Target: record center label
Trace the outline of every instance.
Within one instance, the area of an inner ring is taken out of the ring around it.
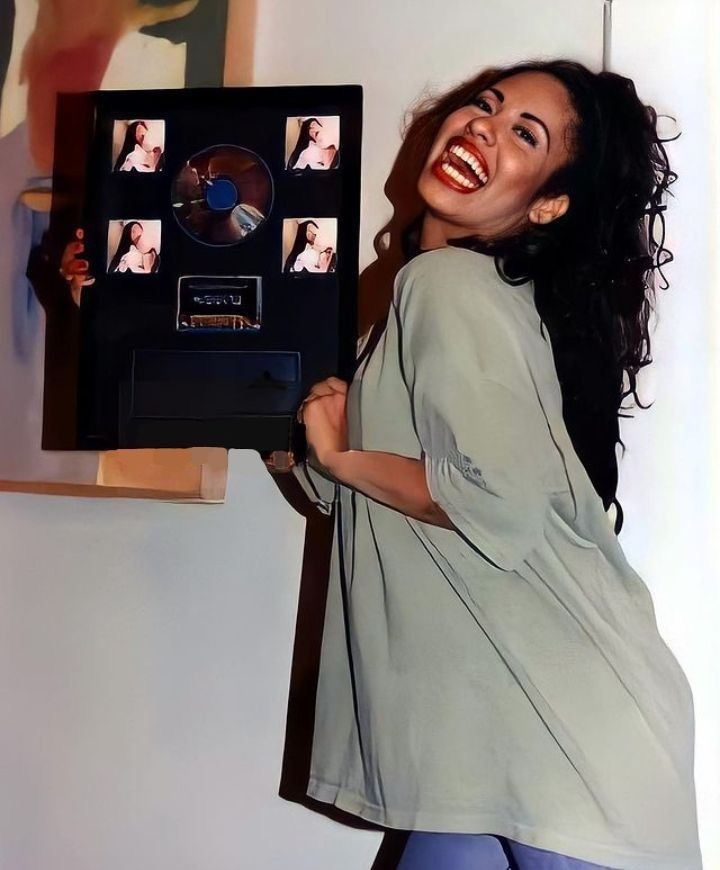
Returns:
[[[233,145],[216,145],[194,154],[181,168],[172,180],[171,197],[174,216],[184,231],[197,242],[214,247],[224,247],[238,244],[251,235],[265,222],[272,207],[273,199],[273,179],[267,166],[259,155],[248,149]]]

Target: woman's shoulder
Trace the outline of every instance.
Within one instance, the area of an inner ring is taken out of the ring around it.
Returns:
[[[451,312],[460,317],[481,315],[486,319],[494,314],[501,317],[509,304],[515,288],[505,282],[498,272],[494,258],[488,255],[461,248],[447,247],[425,252],[415,257],[401,269],[396,278],[394,294],[394,303],[402,316],[410,304],[414,308],[430,309],[439,315],[444,312]]]

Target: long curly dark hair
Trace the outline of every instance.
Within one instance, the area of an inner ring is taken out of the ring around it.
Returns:
[[[138,120],[128,124],[123,143],[113,168],[115,172],[120,171],[127,157],[135,148],[137,144],[137,129],[140,125],[147,129],[147,122],[142,120]]]
[[[662,290],[668,286],[661,268],[673,258],[664,244],[663,197],[677,176],[670,168],[663,140],[658,136],[656,111],[640,102],[632,80],[610,72],[594,73],[578,62],[563,59],[527,62],[505,67],[488,69],[439,98],[427,100],[414,112],[402,146],[418,174],[446,117],[501,80],[526,71],[551,74],[566,87],[576,118],[570,133],[571,156],[567,164],[555,171],[536,196],[569,195],[570,205],[564,216],[544,225],[529,223],[511,236],[490,241],[473,238],[454,240],[453,244],[494,255],[502,275],[510,282],[533,279],[536,305],[551,337],[563,402],[563,416],[574,447],[606,509],[614,503],[617,509],[616,532],[622,527],[622,511],[616,497],[618,473],[616,443],[626,450],[620,437],[618,417],[627,416],[623,401],[630,396],[643,409],[637,390],[637,372],[652,362],[649,324],[659,277]],[[405,225],[405,240],[411,239],[421,223],[422,203],[415,217]]]
[[[116,272],[123,256],[128,253],[132,245],[132,230],[134,226],[138,226],[143,230],[142,224],[137,221],[129,221],[124,224],[116,250],[108,266],[108,272],[112,273]]]
[[[301,123],[296,144],[287,162],[286,168],[289,170],[294,169],[300,155],[309,145],[311,141],[310,131],[309,129],[312,123],[322,126],[319,120],[314,117],[308,117]]]
[[[314,226],[317,232],[319,228],[317,223],[312,220],[308,220],[299,222],[294,242],[290,251],[285,261],[283,272],[288,273],[292,271],[295,261],[299,255],[305,248],[308,242],[308,230],[309,226]]]

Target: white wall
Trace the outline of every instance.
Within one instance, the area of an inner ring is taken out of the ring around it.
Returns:
[[[237,870],[241,867],[277,870],[363,870],[371,865],[380,836],[343,828],[278,797],[305,521],[282,498],[255,452],[232,451],[226,505],[217,505],[0,494],[0,551],[3,555],[0,601],[0,869],[5,870],[210,870]]]
[[[221,506],[160,504],[0,494],[0,601],[0,868],[18,870],[89,870],[138,867],[156,870],[247,867],[328,870],[369,868],[380,837],[337,825],[277,797],[304,522],[284,504],[255,454],[235,451],[230,458],[228,503]],[[615,0],[615,65],[636,77],[640,91],[665,108],[681,110],[685,134],[677,150],[682,196],[669,220],[678,261],[671,274],[675,288],[665,299],[650,388],[658,403],[623,429],[630,450],[621,468],[621,496],[628,515],[622,544],[655,593],[661,627],[691,678],[696,693],[703,844],[708,870],[720,867],[716,830],[718,699],[707,663],[720,651],[709,629],[717,609],[716,553],[711,551],[710,534],[719,519],[710,427],[718,425],[717,268],[710,241],[717,236],[717,177],[711,161],[720,137],[707,84],[717,75],[703,18],[712,1],[681,4],[661,0]],[[371,261],[371,239],[390,214],[381,190],[398,144],[403,111],[427,84],[442,86],[481,67],[531,56],[568,54],[598,68],[601,59],[601,0],[454,0],[442,3],[367,0],[357,6],[318,0],[297,3],[264,0],[259,4],[255,80],[257,84],[361,82],[366,88],[363,191],[362,266]]]
[[[666,147],[679,177],[667,212],[668,244],[677,259],[665,270],[672,287],[658,294],[658,322],[652,347],[655,362],[642,374],[640,392],[643,403],[654,400],[651,410],[635,410],[635,419],[623,421],[622,436],[629,450],[621,463],[619,497],[626,511],[626,525],[620,539],[627,554],[653,593],[660,630],[679,659],[694,689],[696,715],[696,775],[703,854],[707,870],[720,869],[720,668],[720,645],[717,628],[720,611],[720,578],[718,540],[720,525],[720,467],[717,456],[720,409],[720,314],[718,241],[720,237],[718,160],[720,137],[718,42],[720,31],[716,0],[614,0],[612,69],[634,79],[640,95],[659,111],[676,117],[682,136]]]
[[[254,83],[258,85],[301,84],[361,84],[364,88],[364,115],[361,242],[360,263],[362,269],[374,259],[372,239],[392,213],[382,190],[400,144],[400,132],[406,112],[427,89],[439,90],[470,77],[484,67],[543,56],[570,56],[597,68],[602,58],[602,0],[416,0],[367,0],[354,4],[324,0],[305,0],[301,6],[291,0],[261,0],[258,5]]]

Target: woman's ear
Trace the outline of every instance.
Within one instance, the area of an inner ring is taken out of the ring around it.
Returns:
[[[567,211],[571,202],[567,193],[555,197],[539,197],[532,205],[528,213],[528,218],[532,223],[539,224],[547,224],[564,215]]]

